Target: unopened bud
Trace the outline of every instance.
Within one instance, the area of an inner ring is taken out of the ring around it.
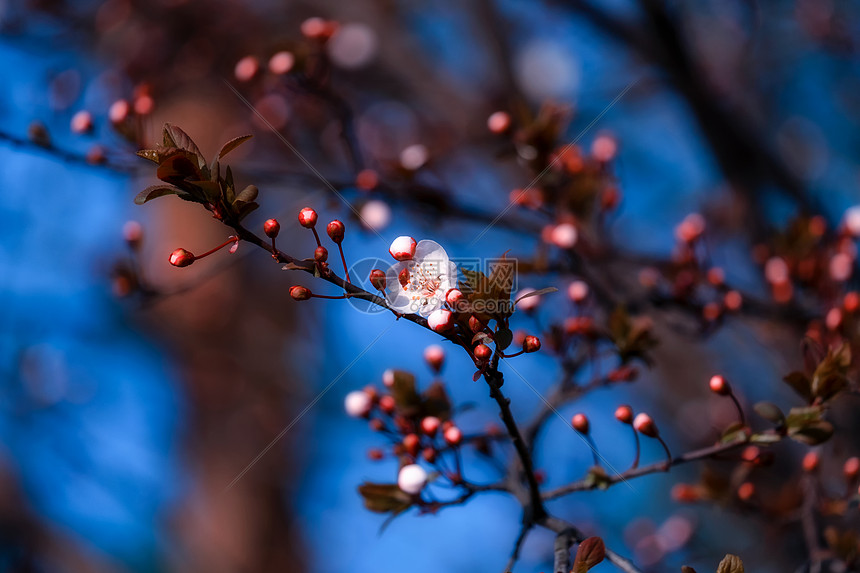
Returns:
[[[345,226],[341,221],[337,220],[332,220],[327,226],[327,233],[333,242],[337,244],[341,244],[344,238],[345,232]]]
[[[184,267],[188,266],[194,262],[195,256],[190,252],[182,248],[175,249],[170,255],[169,260],[170,264],[177,267]]]
[[[573,416],[571,426],[578,432],[582,434],[589,434],[590,425],[589,421],[586,415],[581,413],[578,413]]]
[[[523,342],[523,349],[526,353],[530,353],[537,352],[541,347],[541,343],[538,337],[534,336],[526,336]]]
[[[280,229],[280,224],[276,219],[272,218],[265,221],[263,226],[264,232],[266,236],[273,239],[277,237],[279,233]]]
[[[654,438],[658,436],[658,430],[655,423],[649,415],[645,413],[640,413],[635,418],[633,422],[634,428],[640,433],[646,436]]]
[[[302,209],[299,213],[298,218],[300,225],[306,228],[313,228],[316,224],[318,216],[315,210],[311,208],[307,207]]]
[[[634,419],[633,411],[631,407],[627,405],[621,405],[616,409],[615,414],[616,419],[623,423],[628,424],[632,424]]]
[[[291,286],[289,293],[292,298],[297,301],[302,301],[310,299],[312,295],[311,291],[307,288],[299,285]]]
[[[386,288],[387,281],[385,272],[379,269],[375,269],[371,271],[369,278],[371,283],[373,287],[380,291],[384,291]]]

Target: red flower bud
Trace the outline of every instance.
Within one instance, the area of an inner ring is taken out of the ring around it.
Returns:
[[[385,413],[389,414],[395,411],[396,404],[394,398],[390,395],[385,395],[380,398],[379,402],[379,406],[381,410]]]
[[[279,233],[280,229],[280,224],[276,219],[272,218],[265,221],[263,226],[264,232],[266,236],[273,239],[277,237]]]
[[[804,471],[810,473],[816,471],[818,468],[820,459],[818,453],[814,451],[809,451],[804,457],[802,462],[802,466]]]
[[[743,501],[748,501],[752,498],[755,493],[755,486],[750,482],[744,482],[738,489],[737,493],[739,498]]]
[[[298,218],[300,225],[306,228],[313,228],[316,224],[318,217],[316,212],[312,208],[306,207],[301,210],[298,216]]]
[[[589,434],[590,424],[587,416],[581,413],[578,413],[573,416],[572,421],[572,427],[578,432],[582,434]]]
[[[433,371],[438,373],[441,369],[444,363],[445,357],[445,351],[440,345],[430,345],[425,349],[424,354],[425,360]]]
[[[426,447],[422,452],[422,457],[429,463],[434,463],[436,459],[436,450],[432,447]]]
[[[308,300],[312,295],[311,291],[305,287],[297,285],[291,287],[289,293],[292,298],[297,301],[301,301]]]
[[[413,456],[417,455],[420,444],[420,439],[417,434],[412,433],[405,436],[403,440],[403,445],[406,452]]]
[[[384,291],[386,288],[386,276],[385,272],[379,269],[373,269],[370,274],[370,281],[373,287],[380,291]]]
[[[656,425],[648,414],[644,413],[640,413],[634,418],[633,425],[636,430],[642,434],[649,437],[656,438],[659,434]]]
[[[692,503],[697,501],[701,498],[698,489],[692,485],[684,483],[679,483],[672,487],[671,494],[674,501],[681,503]]]
[[[367,454],[369,459],[373,461],[379,461],[383,459],[384,455],[383,451],[377,448],[373,448],[368,450]]]
[[[843,468],[843,475],[847,481],[852,482],[857,479],[858,475],[860,475],[860,458],[856,457],[851,457],[844,463]]]
[[[616,419],[623,423],[628,424],[632,424],[634,417],[633,411],[631,407],[627,405],[621,405],[616,409],[615,414]]]
[[[709,384],[711,391],[717,394],[723,396],[728,395],[732,392],[728,383],[722,375],[714,375],[710,380]]]
[[[170,254],[169,259],[170,264],[177,267],[184,267],[188,266],[194,262],[195,256],[190,252],[179,247]]]
[[[337,220],[332,220],[327,226],[327,233],[333,242],[339,244],[343,241],[345,233],[345,226],[341,221]]]
[[[328,252],[326,248],[322,246],[320,246],[315,249],[314,256],[315,261],[322,263],[326,261],[328,257]]]
[[[541,343],[539,339],[535,336],[526,336],[523,342],[523,350],[527,353],[532,353],[538,351],[541,347]]]
[[[478,362],[483,363],[489,361],[493,354],[492,349],[488,346],[484,344],[480,344],[475,347],[474,352],[474,357]]]
[[[370,420],[369,425],[372,431],[382,431],[385,426],[383,421],[377,418]]]
[[[139,247],[143,237],[143,230],[141,224],[136,221],[127,221],[123,227],[123,235],[126,242],[131,248],[136,249]]]

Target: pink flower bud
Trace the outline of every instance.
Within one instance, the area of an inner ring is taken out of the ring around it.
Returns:
[[[616,410],[614,414],[617,420],[623,423],[628,424],[632,424],[634,419],[633,412],[632,408],[627,405],[620,405]]]
[[[495,134],[501,134],[507,131],[511,125],[511,117],[506,111],[498,111],[493,113],[488,117],[487,126],[490,131]]]
[[[193,263],[195,259],[194,255],[190,252],[181,248],[176,249],[170,254],[169,259],[170,264],[177,267],[186,267]]]
[[[424,358],[425,360],[433,371],[438,373],[441,369],[444,363],[445,357],[445,350],[439,345],[429,345],[424,352]]]
[[[337,22],[331,21],[318,17],[311,17],[302,22],[300,29],[305,38],[322,41],[326,41],[333,37],[339,27]]]
[[[541,347],[541,343],[538,337],[534,336],[526,336],[523,342],[523,349],[526,353],[530,353],[537,352]]]
[[[856,313],[860,307],[860,293],[853,291],[846,293],[843,299],[843,307],[844,311],[850,314]]]
[[[849,208],[843,216],[843,224],[846,231],[852,236],[856,238],[860,237],[860,205]]]
[[[618,146],[615,138],[607,134],[602,134],[595,138],[591,147],[591,151],[594,158],[601,162],[607,162],[613,159],[616,155]]]
[[[108,113],[109,120],[114,124],[122,123],[128,116],[131,110],[129,103],[125,100],[118,100],[110,106]]]
[[[276,219],[272,218],[265,221],[263,226],[264,232],[268,238],[275,238],[278,236],[280,229],[280,224]]]
[[[724,297],[724,304],[727,310],[734,312],[738,311],[741,307],[743,303],[743,297],[739,292],[735,290],[731,290],[726,293]]]
[[[836,253],[831,259],[829,265],[829,273],[831,278],[837,282],[843,282],[849,280],[853,272],[853,261],[852,257],[844,253]]]
[[[71,120],[70,127],[71,131],[76,134],[82,134],[89,133],[93,127],[93,119],[91,113],[85,110],[81,110],[74,114]]]
[[[574,247],[578,240],[578,233],[576,227],[570,223],[562,223],[552,228],[549,234],[550,241],[561,249],[569,249]]]
[[[590,425],[589,421],[586,415],[581,413],[576,413],[572,418],[571,426],[578,432],[582,434],[589,434]]]
[[[456,426],[449,426],[444,432],[443,437],[446,443],[450,445],[455,446],[460,444],[462,440],[462,433],[460,429]]]
[[[429,155],[427,148],[423,145],[419,144],[415,144],[407,147],[400,152],[400,163],[403,168],[412,171],[418,170],[427,162]]]
[[[412,456],[416,456],[418,452],[420,445],[420,439],[415,433],[410,433],[405,436],[402,442],[404,449],[408,454]]]
[[[380,410],[387,414],[390,414],[394,412],[396,408],[396,403],[392,395],[385,395],[380,397],[379,404]]]
[[[300,225],[306,228],[313,228],[316,224],[318,217],[316,212],[313,208],[306,207],[301,210],[298,216],[298,218]]]
[[[155,106],[154,100],[149,94],[143,94],[136,98],[135,98],[133,106],[134,111],[137,115],[144,116],[151,114]]]
[[[311,291],[307,288],[302,286],[297,285],[290,288],[289,293],[292,298],[297,301],[302,301],[310,299],[312,295]]]
[[[453,315],[449,310],[443,309],[437,309],[428,316],[428,324],[433,331],[439,333],[443,333],[451,329],[454,325]]]
[[[367,416],[370,412],[372,407],[372,400],[368,393],[362,390],[358,390],[347,393],[345,400],[345,409],[347,414],[352,417],[359,418]]]
[[[452,288],[447,292],[445,296],[447,304],[456,310],[459,303],[464,299],[464,295],[460,290],[456,288]]]
[[[391,255],[395,260],[402,261],[410,260],[414,257],[417,245],[417,243],[414,238],[407,236],[400,236],[393,241],[390,247],[389,251]]]
[[[406,493],[412,495],[416,495],[422,490],[426,483],[428,478],[427,472],[420,466],[416,464],[409,464],[400,469],[397,482],[399,488]]]
[[[574,302],[578,304],[582,303],[589,295],[589,286],[583,281],[573,281],[568,288],[568,297]]]
[[[238,81],[243,82],[251,80],[257,73],[259,69],[259,62],[256,57],[248,55],[242,58],[237,62],[234,68],[234,75]]]
[[[356,186],[363,191],[370,191],[377,187],[379,183],[379,175],[374,169],[365,169],[356,174]]]
[[[435,435],[439,428],[441,424],[439,418],[433,416],[429,416],[422,419],[421,424],[421,431],[425,434],[431,437]]]
[[[393,369],[388,369],[383,372],[382,380],[385,386],[390,388],[394,385],[395,379],[395,375]]]
[[[636,430],[642,434],[649,437],[658,437],[658,429],[650,416],[645,413],[640,413],[634,418],[633,425]]]
[[[711,391],[719,395],[728,395],[732,392],[728,383],[722,375],[714,375],[709,382],[709,386]]]
[[[343,223],[339,220],[333,220],[328,224],[326,229],[327,233],[331,240],[337,244],[341,244],[344,239],[345,231],[345,227]]]
[[[139,247],[143,237],[143,229],[140,223],[136,221],[127,221],[123,227],[123,236],[126,242],[130,247],[135,248]]]
[[[754,496],[755,492],[755,486],[750,482],[745,482],[739,486],[737,493],[738,497],[743,501],[748,501]]]
[[[288,73],[293,68],[295,61],[295,57],[290,51],[280,51],[273,55],[268,62],[268,67],[271,73],[278,75],[282,75]]]
[[[784,259],[777,257],[771,257],[765,264],[764,273],[767,281],[772,284],[781,284],[787,282],[789,278],[789,269]]]

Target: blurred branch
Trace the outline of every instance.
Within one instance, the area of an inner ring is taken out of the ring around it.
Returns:
[[[599,484],[586,480],[580,480],[544,493],[543,498],[547,501],[559,498],[574,492],[592,490],[604,485],[608,486],[646,475],[668,471],[671,467],[695,461],[706,459],[735,450],[741,446],[749,444],[749,439],[745,438],[723,444],[719,444],[686,453],[672,458],[671,462],[662,461],[628,470],[619,474],[609,475],[605,481]]]

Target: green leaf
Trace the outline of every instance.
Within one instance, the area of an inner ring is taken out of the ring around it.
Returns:
[[[404,492],[395,484],[380,484],[365,482],[358,487],[358,491],[363,498],[365,507],[371,511],[379,513],[392,513],[396,515],[405,511],[412,505],[412,497],[408,494]]]
[[[600,537],[590,537],[580,542],[576,555],[571,573],[586,573],[605,559],[606,552],[604,543]]]
[[[719,565],[716,573],[744,573],[744,567],[740,558],[734,555],[727,554]]]
[[[217,156],[218,159],[220,160],[230,152],[252,137],[252,135],[244,135],[232,139],[225,143],[222,147]]]
[[[135,204],[141,205],[153,199],[164,196],[177,194],[183,192],[179,189],[169,185],[156,184],[148,187],[138,193],[134,199]]]
[[[759,402],[754,405],[754,409],[757,414],[763,418],[779,426],[784,425],[786,420],[784,414],[778,406],[770,402],[762,401],[764,402]]]

